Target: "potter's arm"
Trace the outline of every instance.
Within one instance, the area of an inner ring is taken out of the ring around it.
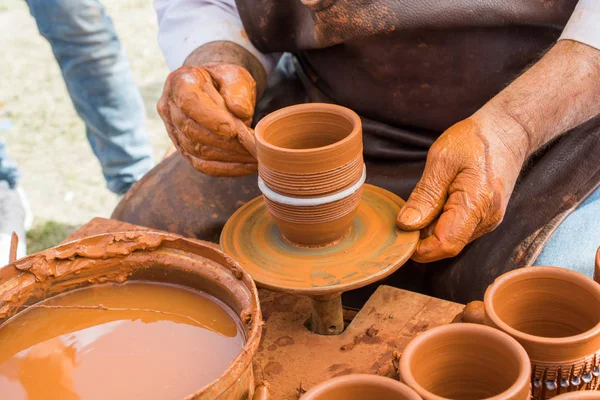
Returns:
[[[158,41],[167,63],[171,71],[181,67],[188,56],[196,49],[208,43],[223,41],[234,43],[256,58],[264,68],[267,74],[272,70],[277,61],[278,55],[266,55],[257,50],[249,40],[245,32],[235,4],[235,0],[154,0],[154,5],[157,15],[159,28]]]
[[[405,230],[425,229],[413,258],[420,262],[430,262],[458,255],[467,244],[497,227],[502,220],[520,170],[529,156],[558,136],[600,114],[600,3],[595,0],[582,0],[559,41],[535,64],[469,118],[449,128],[430,148],[423,176],[398,216],[398,225]]]
[[[197,170],[208,175],[223,176],[239,176],[256,172],[256,161],[246,149],[252,150],[251,131],[244,125],[249,125],[252,119],[256,99],[266,87],[268,73],[276,61],[276,56],[263,55],[248,40],[233,0],[155,0],[159,26],[158,40],[170,68],[174,70],[167,79],[164,90],[158,105],[158,111],[175,146]]]

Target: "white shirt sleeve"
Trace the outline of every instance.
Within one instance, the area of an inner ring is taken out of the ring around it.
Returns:
[[[559,40],[568,39],[586,44],[600,50],[600,0],[580,0],[577,5],[564,30]]]
[[[197,48],[204,44],[215,41],[231,41],[245,48],[257,58],[265,68],[268,74],[276,64],[279,55],[266,55],[257,50],[248,39],[237,10],[234,0],[154,0],[154,7],[156,11],[158,20],[158,42],[169,68],[173,70],[182,66],[186,58]]]

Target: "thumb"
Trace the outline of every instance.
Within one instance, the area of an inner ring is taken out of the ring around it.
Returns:
[[[209,73],[218,86],[219,92],[223,98],[229,110],[238,118],[242,120],[251,119],[254,113],[254,109],[256,100],[256,82],[248,71],[244,68],[238,65],[232,64],[215,64],[211,65],[203,66]]]
[[[448,194],[448,189],[454,178],[454,174],[434,158],[427,160],[426,166],[422,177],[411,194],[409,198],[400,211],[397,217],[397,226],[401,229],[410,231],[422,229],[432,223],[440,214],[446,201]]]

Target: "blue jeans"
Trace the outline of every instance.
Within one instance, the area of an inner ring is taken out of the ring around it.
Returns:
[[[591,278],[593,275],[596,251],[600,245],[600,189],[598,189],[589,197],[571,214],[561,223],[556,231],[542,250],[534,265],[559,266],[582,273]]]
[[[142,176],[153,167],[153,151],[144,125],[146,117],[143,101],[130,70],[127,58],[117,36],[110,17],[106,15],[103,5],[97,0],[27,0],[32,15],[35,19],[40,32],[49,42],[61,70],[68,91],[76,111],[85,122],[87,138],[100,164],[109,189],[114,193],[123,194]]]

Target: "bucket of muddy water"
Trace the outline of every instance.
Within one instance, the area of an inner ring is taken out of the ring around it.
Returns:
[[[0,397],[13,400],[24,399],[247,399],[254,394],[252,359],[259,345],[261,317],[256,287],[250,277],[230,258],[208,243],[155,232],[128,232],[98,235],[71,242],[21,259],[0,270]]]

